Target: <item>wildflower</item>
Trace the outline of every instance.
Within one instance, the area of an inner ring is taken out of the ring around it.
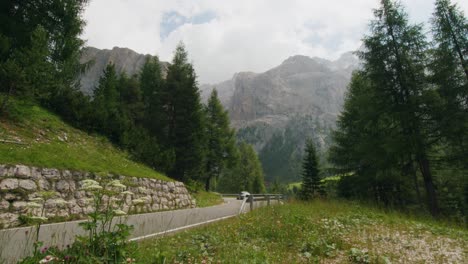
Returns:
[[[50,255],[47,255],[47,256],[43,258],[43,259],[39,261],[40,264],[44,263],[48,263],[54,261],[54,260],[58,260],[59,259]]]
[[[43,206],[35,202],[28,202],[26,206],[29,208],[40,208]]]
[[[109,181],[108,186],[112,187],[125,189],[126,187],[126,186],[122,184],[119,180],[114,180],[110,182]]]
[[[116,216],[122,216],[127,214],[123,211],[118,209],[113,211]]]
[[[121,194],[126,195],[133,195],[135,194],[129,191],[124,191],[122,192],[121,193]]]
[[[136,260],[131,258],[127,258],[126,261],[128,263],[132,263],[136,262]]]
[[[98,182],[93,180],[87,179],[82,181],[82,190],[89,191],[93,191],[100,190],[102,189],[102,185],[101,187]]]
[[[44,247],[41,251],[42,255],[43,254],[48,250],[48,247]]]

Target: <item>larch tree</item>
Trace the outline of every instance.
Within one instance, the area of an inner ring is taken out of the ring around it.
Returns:
[[[375,19],[371,22],[370,34],[363,39],[365,49],[360,54],[363,64],[363,70],[375,88],[376,99],[385,111],[385,122],[393,131],[397,131],[400,139],[397,146],[389,146],[393,149],[390,153],[396,161],[397,156],[410,155],[410,160],[414,160],[419,168],[423,179],[427,195],[429,211],[435,216],[439,214],[439,209],[429,156],[430,149],[438,140],[438,134],[433,132],[433,125],[430,119],[426,118],[429,114],[428,105],[431,104],[427,101],[431,96],[431,91],[427,81],[426,70],[426,53],[427,43],[421,25],[410,25],[406,14],[400,4],[389,0],[382,0],[380,8],[374,11]]]
[[[451,4],[451,0],[437,0],[432,20],[433,46],[430,52],[430,61],[429,65],[431,81],[436,87],[442,101],[435,110],[434,115],[435,119],[439,122],[439,128],[444,138],[450,147],[450,155],[448,155],[448,160],[464,164],[468,164],[468,64],[467,60],[468,48],[468,22],[462,11],[455,4]]]

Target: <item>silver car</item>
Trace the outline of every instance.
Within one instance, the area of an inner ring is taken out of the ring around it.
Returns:
[[[250,193],[246,191],[242,191],[237,197],[238,200],[242,200],[248,198],[250,195]]]

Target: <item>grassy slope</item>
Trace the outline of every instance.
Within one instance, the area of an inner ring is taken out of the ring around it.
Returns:
[[[346,202],[330,202],[316,201],[311,203],[293,203],[256,210],[252,213],[174,235],[140,243],[136,258],[143,263],[160,263],[153,261],[162,255],[166,257],[167,263],[239,263],[468,263],[468,230],[426,220],[412,219],[398,213],[388,213]]]
[[[132,161],[127,154],[114,147],[104,137],[91,135],[67,125],[57,116],[33,104],[15,100],[10,105],[8,118],[0,116],[0,141],[4,140],[20,142],[24,144],[0,143],[0,164],[21,164],[54,168],[86,171],[105,174],[109,173],[129,176],[153,178],[167,180],[171,179],[145,166]]]

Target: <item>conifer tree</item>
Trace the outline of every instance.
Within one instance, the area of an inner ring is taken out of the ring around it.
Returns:
[[[120,120],[121,122],[121,115],[119,105],[119,101],[120,97],[118,91],[118,80],[114,64],[109,64],[105,68],[97,86],[94,91],[94,99],[92,103],[94,111],[96,130],[106,135],[115,143],[119,143],[121,133],[122,135]]]
[[[261,193],[265,192],[264,175],[261,163],[255,151],[252,146],[246,143],[242,142],[239,146],[240,159],[239,166],[239,179],[236,184],[240,187],[239,191],[244,191],[246,190],[252,193]]]
[[[318,161],[315,148],[312,141],[308,140],[306,144],[304,159],[302,165],[303,170],[302,175],[302,182],[301,197],[306,200],[310,200],[320,193],[320,178],[319,174]]]
[[[468,23],[462,11],[449,0],[437,0],[432,20],[432,31],[434,38],[429,67],[431,71],[431,80],[436,86],[442,102],[435,110],[433,114],[439,123],[439,127],[443,136],[450,145],[453,152],[448,158],[468,165],[468,113],[466,110],[468,106],[468,64],[467,60],[468,48]]]
[[[169,175],[179,180],[200,180],[204,172],[205,148],[203,111],[196,79],[196,75],[192,65],[188,61],[188,55],[183,44],[179,44],[176,49],[172,63],[169,67],[166,80],[167,95],[165,101],[164,100],[166,113],[168,129],[168,137],[167,141],[173,150],[174,156],[174,165]]]
[[[398,157],[406,155],[416,162],[423,178],[428,200],[428,206],[430,211],[434,216],[439,214],[438,202],[428,153],[433,145],[438,142],[437,133],[432,133],[434,125],[432,121],[423,117],[429,116],[432,96],[425,72],[426,68],[426,50],[427,44],[420,25],[409,25],[407,15],[399,4],[389,0],[382,0],[380,8],[374,11],[375,19],[371,24],[371,33],[363,39],[365,50],[359,54],[363,62],[363,70],[374,88],[376,100],[385,116],[379,116],[376,120],[396,133],[400,140],[394,144],[383,144],[390,156],[390,161],[398,160]]]
[[[205,188],[208,192],[210,189],[210,184],[213,179],[217,180],[222,173],[224,172],[229,160],[233,158],[233,150],[235,146],[235,132],[230,128],[228,114],[219,100],[216,89],[213,89],[205,109],[206,117],[206,140],[207,144],[206,163],[206,171]]]
[[[157,57],[147,57],[146,61],[142,68],[140,75],[140,83],[145,109],[144,125],[150,132],[152,134],[156,136],[160,142],[166,142],[167,138],[167,125],[165,105],[166,96],[165,91],[164,81],[162,77],[161,69],[159,61]]]

